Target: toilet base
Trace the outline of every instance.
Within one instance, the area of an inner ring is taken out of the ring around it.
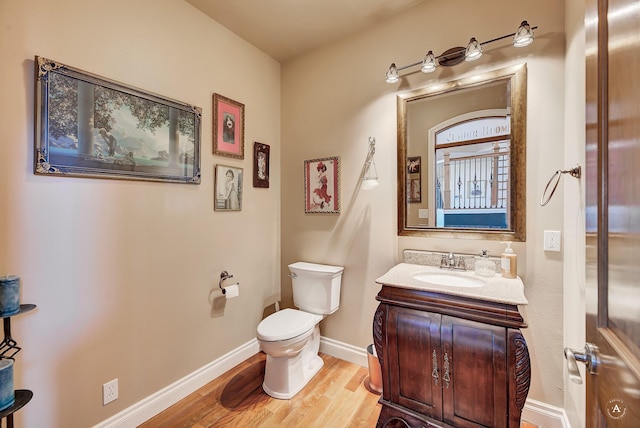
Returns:
[[[278,399],[289,399],[296,395],[319,371],[323,367],[324,362],[318,354],[320,337],[319,328],[317,324],[311,337],[299,354],[293,357],[274,357],[267,354],[267,358],[265,368],[265,375],[263,385],[263,390],[272,397]]]

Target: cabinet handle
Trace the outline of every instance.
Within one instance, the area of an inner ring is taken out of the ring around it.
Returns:
[[[450,365],[450,360],[448,355],[449,354],[445,352],[444,357],[444,370],[443,379],[446,383],[445,385],[447,389],[449,388],[450,380],[450,375],[449,371]]]
[[[438,368],[437,355],[435,350],[434,350],[432,355],[433,367],[432,376],[434,380],[435,385],[438,385],[439,375]]]

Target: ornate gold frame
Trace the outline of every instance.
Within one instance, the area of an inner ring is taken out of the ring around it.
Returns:
[[[526,241],[526,102],[527,98],[526,63],[489,72],[404,93],[397,96],[397,150],[398,236],[411,236],[479,239],[513,241]],[[437,228],[412,227],[406,226],[407,202],[406,186],[407,176],[407,104],[412,101],[443,94],[457,90],[471,88],[504,79],[509,79],[511,84],[510,104],[511,112],[511,160],[510,205],[509,212],[510,230]]]

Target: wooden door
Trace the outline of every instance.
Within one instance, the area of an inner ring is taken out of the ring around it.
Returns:
[[[424,415],[440,420],[442,419],[442,367],[440,345],[440,329],[441,315],[417,310],[393,306],[389,306],[387,328],[388,359],[389,363],[387,367],[390,384],[391,401]]]
[[[640,427],[640,2],[628,0],[587,0],[585,26],[587,37],[586,67],[587,71],[586,106],[587,137],[586,148],[586,213],[587,245],[586,260],[587,342],[594,345],[595,356],[590,360],[588,351],[578,355],[582,359],[592,362],[587,374],[587,412],[586,419],[588,427]]]
[[[443,316],[441,329],[443,360],[443,409],[445,422],[460,428],[473,428],[484,427],[501,428],[507,426],[507,377],[506,332],[505,328],[449,316]]]

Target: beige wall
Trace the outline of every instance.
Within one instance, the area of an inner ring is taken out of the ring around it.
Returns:
[[[0,274],[10,273],[22,276],[22,302],[38,304],[37,311],[13,319],[13,336],[24,349],[17,355],[15,387],[32,389],[36,393],[32,402],[16,414],[16,427],[87,427],[98,423],[254,338],[264,307],[276,299],[280,286],[280,65],[181,0],[92,1],[72,0],[3,0],[0,4],[0,50],[3,62],[0,77]],[[133,86],[202,107],[202,185],[34,176],[32,172],[33,152],[33,59],[36,54]],[[246,104],[245,161],[212,156],[212,94],[216,92]],[[213,212],[213,168],[218,163],[244,168],[245,180],[242,212]],[[230,271],[241,284],[241,297],[228,301],[223,315],[213,313],[207,297],[223,269]],[[251,187],[253,141],[271,145],[271,188],[262,190]],[[118,377],[120,399],[102,407],[102,384]]]
[[[512,245],[519,258],[518,272],[524,281],[529,305],[522,309],[530,327],[524,332],[531,352],[533,375],[529,398],[563,407],[563,312],[563,253],[545,253],[542,249],[544,230],[563,230],[563,198],[558,196],[546,207],[540,207],[539,200],[547,180],[556,169],[563,168],[564,64],[564,3],[551,0],[531,2],[492,1],[490,10],[483,2],[454,1],[426,2],[386,23],[283,65],[282,92],[282,274],[286,274],[286,264],[299,260],[344,265],[341,309],[320,324],[323,335],[361,348],[372,342],[371,325],[378,289],[375,279],[401,260],[402,250],[408,248],[478,253],[483,247],[498,255],[504,247],[498,243],[458,239],[398,238],[396,231],[396,95],[441,80],[450,80],[480,72],[526,62],[528,70],[527,175],[527,241]],[[489,47],[480,61],[463,64],[428,75],[416,72],[391,85],[384,83],[384,74],[392,61],[400,66],[418,61],[429,48],[438,53],[454,46],[466,45],[471,35],[483,40],[513,32],[523,18],[538,26],[536,43],[519,51],[505,43],[496,48]],[[303,214],[303,160],[327,156],[341,156],[341,215]],[[374,191],[364,192],[358,187],[370,135],[376,137],[376,163],[381,185]],[[282,290],[284,303],[291,304],[291,285],[284,280]]]

